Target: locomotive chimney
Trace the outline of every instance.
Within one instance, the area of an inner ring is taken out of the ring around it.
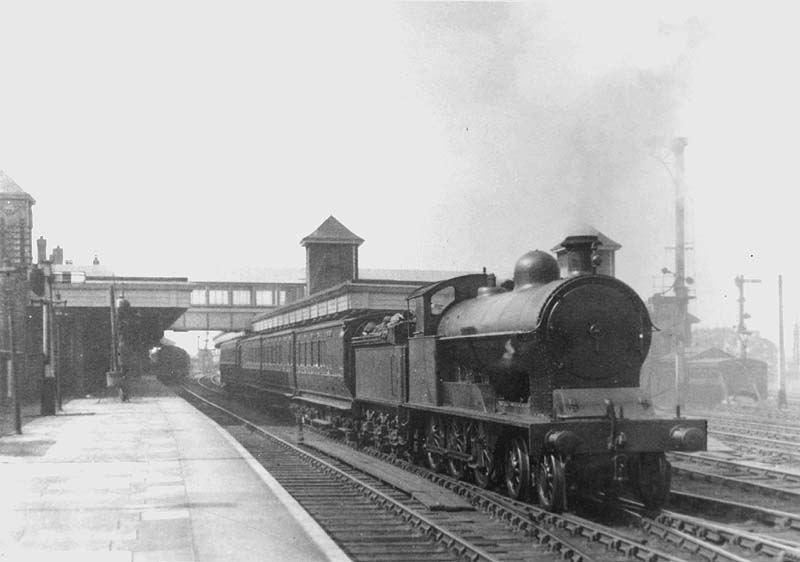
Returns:
[[[592,227],[584,225],[577,233],[567,236],[562,243],[552,249],[556,254],[561,276],[565,278],[582,273],[596,273],[611,276],[615,275],[615,252],[622,246]]]
[[[571,276],[583,273],[595,273],[597,265],[601,265],[597,262],[595,251],[599,246],[599,241],[596,236],[588,235],[575,235],[566,237],[562,244],[566,254],[567,272],[566,276]]]

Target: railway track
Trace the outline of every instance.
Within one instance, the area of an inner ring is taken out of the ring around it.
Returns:
[[[705,480],[731,488],[748,491],[754,491],[770,497],[781,497],[800,506],[800,473],[783,471],[761,464],[757,464],[740,459],[725,459],[685,453],[674,452],[669,455],[673,470],[673,474],[699,480]]]
[[[733,505],[737,504],[773,510],[796,516],[800,513],[800,486],[796,475],[751,465],[725,460],[698,458],[687,460],[676,455],[670,459],[673,474],[672,483],[673,493],[670,500],[670,505],[679,505],[682,501],[681,494],[697,495]]]
[[[488,519],[477,514],[426,513],[427,522],[439,524],[455,537],[467,537],[478,545],[492,545],[493,551],[484,553],[505,560],[552,560],[556,556],[561,559],[604,562],[626,559],[673,562],[689,560],[730,561],[752,560],[746,556],[757,554],[765,560],[782,556],[784,560],[794,559],[793,543],[784,543],[734,527],[709,522],[703,527],[688,515],[674,513],[665,520],[667,512],[662,512],[657,519],[640,514],[635,521],[633,515],[628,515],[628,521],[622,525],[612,522],[610,526],[570,514],[552,514],[530,504],[513,501],[506,497],[447,477],[376,451],[371,451],[372,455],[435,482],[467,499],[501,527],[490,530],[486,527]],[[730,554],[717,544],[727,545],[746,555]],[[345,471],[356,470],[344,462],[338,469]],[[342,463],[339,459],[325,455],[328,463]],[[749,551],[747,545],[755,545]],[[334,540],[340,541],[332,532]]]
[[[636,548],[637,544],[659,544],[664,552],[673,552],[670,547],[676,549],[678,558],[689,553],[695,558],[712,561],[737,560],[800,560],[800,544],[795,539],[800,538],[800,516],[742,505],[737,513],[741,519],[746,516],[760,523],[759,533],[752,531],[753,523],[743,520],[747,525],[738,526],[706,520],[687,514],[664,510],[654,514],[646,512],[640,504],[623,498],[610,502],[603,502],[604,509],[620,510],[622,503],[628,523],[626,528],[593,538],[611,548],[614,540],[620,541],[619,548],[633,559],[651,560]],[[527,512],[530,519],[538,523],[547,522],[568,530],[575,535],[590,536],[596,532],[596,526],[582,518],[569,515],[555,515],[528,504],[522,504],[502,497],[497,501],[512,504],[517,512]],[[705,505],[701,505],[701,497],[676,492],[671,500],[690,511],[711,514],[723,507],[723,503],[708,497]],[[434,475],[433,477],[442,479],[445,486],[456,489],[470,485],[452,482],[447,476]],[[602,518],[609,517],[607,511]]]
[[[753,454],[771,462],[787,462],[796,463],[800,462],[800,450],[798,450],[799,442],[795,440],[790,440],[769,438],[750,430],[730,431],[722,431],[714,429],[709,429],[708,434],[719,439],[727,445],[741,452]]]
[[[779,414],[786,413],[785,411],[771,410],[754,410],[750,411],[732,410],[715,410],[711,411],[692,411],[690,415],[713,421],[723,421],[738,422],[775,425],[775,422],[770,420],[776,417],[772,414]],[[800,416],[796,415],[792,417],[788,416],[780,425],[797,430],[800,429]]]
[[[743,406],[720,406],[718,409],[706,411],[702,410],[692,410],[690,415],[710,419],[734,419],[757,422],[777,422],[788,425],[798,426],[798,419],[800,419],[800,409],[795,408],[785,409],[778,409],[773,407]]]
[[[622,498],[607,507],[619,510],[636,524],[651,533],[668,539],[676,544],[682,544],[689,536],[705,540],[706,558],[715,556],[719,547],[727,553],[742,560],[766,560],[795,561],[800,560],[800,544],[796,539],[800,537],[797,517],[786,514],[785,525],[780,525],[777,511],[769,514],[766,510],[685,494],[674,494],[682,497],[681,505],[694,507],[693,511],[705,514],[719,510],[724,502],[730,511],[725,515],[726,522],[715,521],[689,514],[665,509],[653,515],[644,510],[640,504]],[[741,528],[741,520],[736,524],[729,521],[731,513],[737,513],[741,517],[748,516],[766,521],[758,532]]]
[[[735,433],[743,433],[757,438],[778,440],[796,443],[800,443],[800,426],[784,425],[745,420],[735,420],[712,418],[709,421],[714,432]]]
[[[800,426],[797,422],[799,411],[792,416],[787,410],[760,409],[752,412],[717,410],[709,412],[696,412],[692,415],[704,416],[709,421],[708,434],[736,450],[743,453],[756,455],[765,461],[783,463],[787,462],[796,463],[800,462]],[[790,416],[783,419],[783,415]]]
[[[550,561],[555,559],[554,553],[560,553],[558,558],[580,562],[594,560],[572,546],[549,537],[539,545],[523,540],[499,520],[475,519],[473,512],[431,512],[411,496],[340,460],[307,447],[299,447],[283,438],[295,429],[284,426],[267,427],[254,423],[186,388],[183,396],[227,429],[318,522],[353,560],[362,561],[450,560],[521,561]]]
[[[703,522],[707,524],[717,524],[729,527],[734,527],[763,539],[772,539],[792,548],[800,548],[800,514],[756,506],[746,502],[726,500],[718,498],[682,492],[673,492],[670,501],[670,508],[681,514],[682,519],[690,518],[693,525],[698,516],[702,516]],[[664,514],[677,515],[665,510]]]

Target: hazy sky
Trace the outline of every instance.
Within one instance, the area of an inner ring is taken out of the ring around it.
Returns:
[[[773,338],[777,332],[777,274],[784,273],[787,324],[800,318],[800,267],[795,250],[798,173],[795,136],[800,120],[795,7],[794,3],[586,2],[436,4],[208,2],[3,2],[0,6],[0,167],[36,199],[34,234],[62,246],[68,259],[87,264],[96,253],[103,264],[121,275],[183,275],[195,280],[229,278],[233,272],[262,267],[302,267],[305,258],[299,241],[332,213],[365,241],[360,254],[361,267],[476,270],[484,266],[504,278],[524,251],[557,245],[573,221],[588,221],[624,246],[617,258],[619,274],[647,298],[661,283],[660,268],[673,266],[674,230],[671,137],[687,136],[689,274],[696,278],[697,300],[691,307],[704,326],[736,324],[735,274],[764,279],[748,289],[749,326]]]

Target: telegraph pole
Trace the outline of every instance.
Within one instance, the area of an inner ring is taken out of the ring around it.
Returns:
[[[749,336],[751,332],[747,330],[744,321],[750,317],[750,315],[744,312],[744,304],[745,300],[744,293],[744,283],[761,283],[761,279],[747,279],[742,275],[738,275],[734,280],[739,292],[739,297],[738,301],[739,305],[739,322],[737,328],[737,334],[740,345],[740,356],[743,360],[747,358],[747,336]]]
[[[674,289],[677,307],[675,353],[675,381],[676,415],[680,417],[680,408],[682,400],[681,390],[685,377],[685,350],[689,339],[688,316],[688,288],[686,283],[685,266],[685,200],[684,167],[684,151],[689,141],[684,137],[678,137],[673,141],[672,149],[675,156],[675,227],[676,244],[675,253],[675,276]]]
[[[787,404],[785,382],[785,362],[784,339],[783,308],[783,292],[782,275],[778,275],[779,318],[779,373],[778,408],[785,408]]]

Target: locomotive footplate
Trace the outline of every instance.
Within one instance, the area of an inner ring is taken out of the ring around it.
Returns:
[[[671,450],[694,451],[706,449],[707,440],[707,424],[705,420],[680,417],[662,418],[656,416],[648,399],[640,389],[626,388],[622,389],[561,389],[554,392],[554,411],[557,421],[542,427],[532,427],[531,449],[536,450],[536,441],[545,443],[546,447],[565,455],[610,453],[614,454],[663,452]]]
[[[660,452],[673,450],[686,452],[702,450],[706,448],[706,427],[705,420],[692,420],[683,418],[667,419],[657,419],[653,418],[644,420],[597,418],[593,419],[573,419],[531,426],[530,448],[532,452],[537,452],[544,448],[568,456],[582,454],[625,453],[639,453]]]

